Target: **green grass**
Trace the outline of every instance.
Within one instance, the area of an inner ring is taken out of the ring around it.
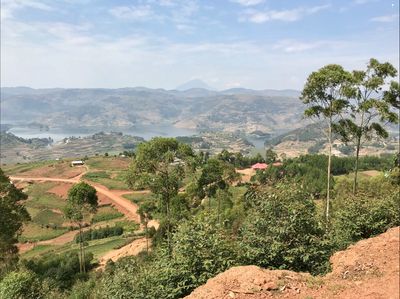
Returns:
[[[32,221],[28,223],[24,227],[23,234],[19,237],[20,241],[39,241],[51,239],[60,236],[68,230],[60,227],[64,221],[63,214],[52,211],[52,209],[56,209],[62,211],[66,203],[63,199],[54,194],[47,193],[47,191],[57,184],[53,182],[33,184],[28,187],[27,194],[29,195],[29,199],[24,203],[31,217]]]
[[[82,177],[89,180],[95,180],[99,179],[110,178],[110,174],[105,171],[96,171],[92,172],[88,172]]]
[[[90,169],[104,170],[113,171],[126,170],[130,162],[130,159],[126,158],[114,157],[102,157],[98,156],[100,157],[93,157],[85,161],[86,165],[88,165]]]
[[[116,236],[103,239],[95,240],[87,242],[88,246],[85,246],[85,253],[92,252],[95,259],[97,259],[109,251],[115,249],[119,248],[131,240],[126,239],[121,236]],[[61,246],[45,245],[37,245],[32,249],[22,254],[21,257],[26,259],[35,258],[48,255],[52,253],[57,254],[62,254],[67,253],[72,251],[76,251],[79,249],[79,245],[75,243],[68,243]]]
[[[61,246],[49,245],[36,245],[34,248],[28,251],[21,254],[21,258],[26,259],[28,259],[36,257],[40,255],[42,255],[55,250],[55,249],[60,247]]]
[[[138,205],[141,205],[144,201],[149,200],[151,199],[156,200],[153,194],[151,193],[145,193],[141,194],[135,193],[133,194],[127,194],[123,195],[123,197],[129,200]]]
[[[67,232],[67,229],[63,228],[59,228],[55,229],[51,228],[47,228],[38,224],[33,222],[29,222],[24,228],[22,233],[19,239],[20,242],[31,241],[42,241],[52,239],[57,237]]]
[[[30,185],[26,193],[29,195],[29,199],[25,202],[26,207],[31,208],[42,210],[47,209],[57,209],[62,210],[66,204],[65,200],[52,193],[47,193],[47,191],[54,187],[57,184],[53,182],[42,183],[34,184]],[[33,216],[35,215],[30,215]]]
[[[341,180],[354,180],[354,173],[350,173],[348,174],[341,175],[335,176],[334,175],[334,179],[338,182]],[[365,173],[361,170],[360,172],[359,170],[358,177],[360,179],[369,179],[373,177]],[[380,175],[382,175],[382,172],[380,172]]]
[[[8,175],[12,175],[21,173],[29,171],[36,168],[51,164],[52,164],[56,161],[41,161],[37,162],[32,162],[28,163],[16,164],[2,166],[3,171]]]
[[[243,186],[238,187],[238,186],[233,187],[232,185],[229,190],[232,194],[233,200],[235,201],[239,200],[243,197],[247,190],[247,187]]]
[[[120,236],[114,236],[116,237],[111,237],[103,239],[97,240],[89,241],[89,246],[85,247],[85,251],[88,252],[92,252],[95,258],[97,259],[109,251],[119,248],[127,243],[127,239],[124,238]]]
[[[49,224],[54,224],[58,226],[62,225],[63,221],[64,223],[64,218],[62,214],[56,213],[51,210],[47,209],[43,210],[42,210],[35,215],[37,216],[32,217],[32,221],[38,224],[44,225]]]
[[[62,211],[66,204],[66,201],[59,197],[53,194],[47,194],[49,193],[36,197],[35,197],[27,201],[25,205],[28,207],[31,207],[39,209],[58,209]]]
[[[123,172],[119,172],[99,171],[94,171],[86,173],[83,177],[83,178],[90,181],[99,183],[105,186],[110,189],[114,189],[123,190],[129,189],[127,185],[124,180],[124,176]]]
[[[115,223],[116,226],[121,226],[123,229],[125,234],[126,233],[130,233],[135,231],[139,229],[139,224],[135,222],[127,220],[123,220]]]
[[[109,189],[114,190],[125,190],[129,189],[127,185],[124,181],[120,181],[116,179],[112,179],[103,178],[99,179],[91,179],[90,181],[96,182],[105,186]]]
[[[27,206],[25,205],[28,212],[31,217],[32,218],[33,218],[42,211],[41,210],[41,209],[33,207]]]
[[[97,213],[93,216],[92,221],[92,223],[96,223],[97,222],[110,220],[123,217],[123,214],[118,211],[114,208],[110,206],[103,206],[105,207],[100,207],[97,211]]]

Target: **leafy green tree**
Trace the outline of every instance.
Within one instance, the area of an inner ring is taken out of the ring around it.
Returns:
[[[277,153],[270,148],[266,151],[266,157],[265,161],[268,165],[269,164],[276,162],[276,161],[278,157]]]
[[[315,118],[325,123],[328,129],[327,133],[328,149],[327,185],[326,200],[326,222],[327,226],[329,222],[330,196],[331,185],[330,187],[332,147],[333,139],[332,128],[337,119],[348,105],[347,95],[352,76],[349,72],[345,71],[342,66],[333,64],[331,64],[323,67],[309,76],[302,92],[301,99],[304,104],[308,106],[304,113],[305,117],[310,118]]]
[[[177,196],[185,174],[184,167],[185,161],[195,156],[190,146],[179,142],[173,138],[168,138],[156,137],[145,143],[141,143],[137,148],[136,157],[130,166],[127,177],[127,183],[132,188],[148,188],[161,199],[161,206],[164,213],[167,229],[166,233],[168,246],[171,247],[171,221],[170,217],[171,203],[172,199]]]
[[[17,261],[18,255],[17,257],[18,250],[15,245],[18,241],[17,239],[22,230],[22,223],[31,219],[25,207],[20,202],[27,199],[27,195],[13,185],[7,176],[6,177],[0,167],[0,277]]]
[[[0,282],[0,298],[14,298],[39,299],[44,297],[40,281],[36,274],[30,271],[25,270],[9,272]]]
[[[239,237],[241,257],[242,262],[246,264],[253,264],[268,268],[279,269],[289,269],[297,271],[308,271],[312,273],[320,273],[325,271],[331,251],[329,243],[324,240],[324,231],[319,221],[314,202],[298,184],[278,184],[275,188],[257,192],[247,199],[251,201],[248,205],[252,206],[240,231]]]
[[[374,136],[382,138],[388,138],[388,133],[381,123],[383,121],[398,122],[398,117],[391,109],[391,99],[395,98],[396,89],[394,84],[382,97],[382,89],[388,85],[387,79],[395,77],[397,72],[394,66],[389,63],[380,63],[378,60],[371,58],[365,71],[353,71],[352,74],[351,92],[349,93],[350,101],[350,112],[345,118],[341,119],[335,127],[335,129],[346,143],[352,141],[356,146],[355,157],[353,193],[357,193],[357,184],[359,165],[359,153],[364,140],[369,140]],[[384,100],[385,96],[388,100]],[[380,118],[380,123],[378,117]]]
[[[198,188],[199,197],[203,198],[207,197],[209,202],[209,207],[211,210],[211,199],[216,198],[218,202],[218,218],[220,221],[221,209],[221,196],[216,196],[218,190],[228,190],[229,186],[238,176],[233,166],[222,161],[217,159],[209,159],[207,163],[202,167],[201,174],[197,182]]]
[[[91,214],[96,212],[98,205],[98,199],[96,189],[85,182],[81,182],[74,185],[68,192],[67,204],[65,210],[65,217],[78,224],[79,228],[80,242],[80,259],[79,257],[80,265],[80,272],[86,272],[84,247],[82,235],[82,230],[84,215],[87,214]]]
[[[393,107],[398,110],[398,119],[400,119],[400,86],[399,82],[395,81],[390,82],[390,86],[389,90],[385,91],[384,94],[384,101],[388,103]],[[397,167],[400,168],[400,138],[398,138],[398,152],[397,163]],[[400,130],[400,124],[399,126],[399,132]]]

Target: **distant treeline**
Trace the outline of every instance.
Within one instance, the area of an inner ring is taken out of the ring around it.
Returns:
[[[295,181],[302,184],[307,192],[317,197],[321,197],[326,195],[327,174],[326,173],[328,158],[326,155],[304,155],[300,157],[284,160],[283,165],[275,167],[276,166],[269,167],[263,171],[258,171],[252,180],[257,181],[262,184],[275,184],[280,181]],[[391,154],[379,157],[375,156],[365,156],[360,158],[359,163],[359,170],[374,170],[383,171],[388,170],[394,167],[394,158]],[[340,157],[332,156],[331,174],[335,176],[348,174],[354,171],[355,157]],[[333,189],[335,183],[335,179],[331,177],[331,185]]]

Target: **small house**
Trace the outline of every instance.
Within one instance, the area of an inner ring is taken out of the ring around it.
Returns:
[[[77,161],[72,161],[71,164],[71,166],[80,166],[84,165],[84,162],[80,160],[75,160]]]

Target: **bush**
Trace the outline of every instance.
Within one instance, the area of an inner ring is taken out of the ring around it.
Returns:
[[[70,252],[68,253],[59,255],[57,254],[53,254],[47,255],[39,259],[23,260],[22,262],[25,267],[39,276],[42,280],[46,279],[52,282],[53,285],[61,290],[69,289],[77,280],[86,278],[87,274],[81,274],[79,268],[79,258],[77,252]],[[90,270],[92,266],[91,262],[93,259],[93,254],[89,252],[86,255],[85,259],[86,265],[86,269]]]
[[[43,298],[43,294],[40,281],[38,277],[35,273],[25,270],[20,271],[16,271],[8,273],[3,279],[0,283],[0,298],[17,298],[36,299]]]
[[[239,232],[241,261],[246,264],[250,264],[273,269],[288,269],[298,271],[307,271],[314,274],[327,271],[328,259],[331,252],[329,244],[324,238],[324,232],[318,219],[314,203],[300,185],[294,184],[280,184],[276,188],[263,192],[259,192],[249,199],[253,201],[253,208],[249,211],[248,216]]]
[[[167,246],[160,246],[151,256],[147,256],[141,261],[139,257],[122,259],[108,267],[109,271],[103,277],[99,292],[101,298],[180,298],[188,294],[195,288],[204,283],[210,278],[232,266],[236,263],[236,257],[234,247],[217,223],[217,217],[209,214],[201,214],[178,226],[177,230],[172,239],[172,251],[169,255]]]
[[[400,199],[398,192],[398,187],[391,184],[390,179],[379,177],[359,181],[358,193],[355,195],[350,191],[352,187],[352,182],[347,180],[342,182],[338,187],[338,193],[333,203],[333,230],[332,234],[339,249],[343,249],[352,243],[365,238],[369,238],[384,232],[389,228],[400,225],[400,217],[399,213]]]

